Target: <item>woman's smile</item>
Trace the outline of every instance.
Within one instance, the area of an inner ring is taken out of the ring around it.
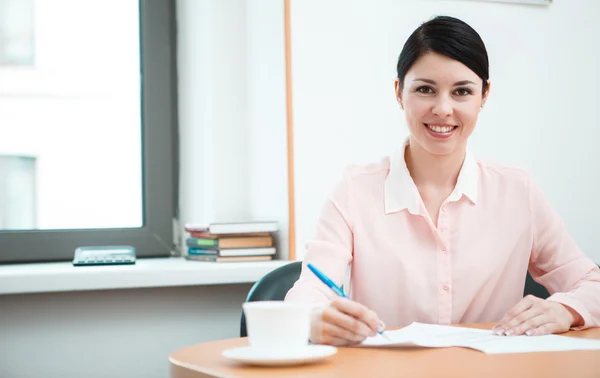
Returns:
[[[433,123],[429,124],[424,122],[423,124],[431,137],[443,139],[451,137],[457,129],[458,127],[457,125]]]

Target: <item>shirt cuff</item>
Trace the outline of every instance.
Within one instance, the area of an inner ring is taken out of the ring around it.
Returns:
[[[591,327],[591,316],[584,305],[578,300],[573,298],[567,293],[556,293],[547,298],[547,300],[558,303],[568,306],[578,313],[582,317],[583,321],[583,325],[569,328],[572,330],[581,330],[586,329]]]

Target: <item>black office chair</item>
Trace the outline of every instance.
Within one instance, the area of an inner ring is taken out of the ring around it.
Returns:
[[[547,299],[550,295],[546,288],[542,285],[534,281],[528,271],[526,278],[525,286],[523,295],[524,297],[531,294],[542,299]]]
[[[302,265],[302,261],[295,261],[278,268],[268,273],[253,285],[248,294],[245,302],[275,300],[283,300],[287,293],[298,279],[301,273]],[[247,331],[244,312],[242,310],[240,325],[240,337],[247,337]]]

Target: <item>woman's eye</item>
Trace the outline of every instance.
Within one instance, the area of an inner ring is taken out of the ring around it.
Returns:
[[[416,89],[416,91],[420,93],[429,94],[434,92],[432,87],[426,86],[421,86]]]
[[[460,96],[466,96],[472,94],[472,91],[470,89],[466,88],[459,88],[455,90],[455,93]]]

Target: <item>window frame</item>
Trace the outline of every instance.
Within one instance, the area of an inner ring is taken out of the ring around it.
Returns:
[[[173,254],[177,248],[175,227],[178,217],[178,150],[177,128],[176,21],[175,0],[159,1],[139,0],[140,18],[140,35],[141,113],[143,225],[139,228],[37,230],[0,230],[0,264],[35,262],[68,261],[73,259],[75,248],[82,246],[127,245],[135,247],[137,257],[165,257]]]

